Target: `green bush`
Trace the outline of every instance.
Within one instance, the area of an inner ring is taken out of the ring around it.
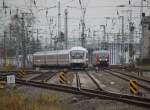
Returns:
[[[150,58],[142,58],[144,59],[137,58],[136,60],[136,64],[139,65],[150,65]]]
[[[43,95],[45,94],[38,96],[36,96],[31,98],[22,93],[20,93],[16,91],[12,91],[0,90],[0,110],[65,110],[65,108],[58,103],[58,99],[57,95]]]

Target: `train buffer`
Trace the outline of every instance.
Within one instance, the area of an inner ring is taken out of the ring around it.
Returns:
[[[64,72],[60,72],[59,77],[59,83],[62,84],[67,84],[67,79]]]
[[[129,89],[131,94],[136,95],[138,94],[138,87],[137,80],[130,80],[129,83]]]

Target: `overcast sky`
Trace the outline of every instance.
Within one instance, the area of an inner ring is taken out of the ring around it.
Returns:
[[[128,24],[129,14],[126,10],[130,9],[129,8],[129,0],[81,0],[83,7],[86,7],[86,14],[85,18],[86,28],[90,28],[92,30],[100,30],[100,25],[106,25],[107,23],[107,32],[113,32],[118,33],[121,29],[121,21],[118,20],[118,16],[125,16],[125,30],[129,29],[128,28]],[[34,29],[39,29],[41,34],[44,30],[44,32],[47,32],[47,35],[40,35],[46,37],[50,36],[49,35],[48,28],[48,22],[46,18],[46,8],[50,8],[48,10],[48,18],[49,20],[51,16],[52,17],[54,21],[53,23],[57,25],[57,19],[58,11],[57,7],[58,5],[58,0],[35,0],[37,4],[34,4],[34,0],[5,0],[7,6],[12,10],[12,14],[15,13],[16,8],[17,8],[22,12],[30,12],[29,9],[33,9],[32,10],[36,18],[36,22],[34,25]],[[78,35],[79,26],[81,15],[81,11],[80,7],[79,0],[60,0],[61,2],[61,25],[62,32],[64,29],[64,10],[68,8],[68,17],[69,37],[73,34]],[[0,0],[0,14],[1,12],[0,21],[0,29],[2,30],[5,24],[6,26],[9,22],[10,14],[9,16],[9,11],[7,8],[7,15],[5,15],[4,11],[2,8],[3,0]],[[133,19],[132,19],[137,28],[138,29],[140,18],[139,20],[140,14],[140,7],[132,7],[132,13]],[[141,6],[140,5],[141,0],[131,0],[131,5]],[[105,17],[112,17],[115,19],[107,20],[105,19]],[[116,7],[119,5],[125,5],[126,7],[124,8]],[[144,5],[149,5],[149,2],[144,2]],[[147,11],[147,15],[149,15],[150,13],[146,10]],[[55,8],[51,8],[49,7],[54,7],[52,6],[56,6]],[[144,8],[144,10],[146,9],[148,8]],[[57,26],[56,25],[56,30],[57,28]]]

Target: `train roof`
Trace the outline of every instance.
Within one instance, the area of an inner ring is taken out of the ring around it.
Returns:
[[[68,54],[69,52],[69,50],[56,50],[54,51],[43,51],[37,52],[32,55],[36,56],[45,55],[49,55],[62,54]]]
[[[72,47],[71,49],[63,50],[47,51],[44,51],[36,52],[32,55],[36,56],[45,55],[49,55],[62,54],[68,54],[70,51],[75,50],[80,50],[88,52],[87,49],[86,49],[82,47],[78,46],[79,47]]]
[[[95,50],[97,51],[93,51],[93,53],[110,53],[110,51],[108,50]]]
[[[75,46],[77,47],[73,47],[69,50],[73,51],[71,50],[80,50],[88,52],[88,50],[87,49],[80,46]]]

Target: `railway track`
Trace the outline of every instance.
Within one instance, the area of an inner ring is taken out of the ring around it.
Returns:
[[[103,91],[103,90],[100,86],[96,79],[95,79],[93,75],[92,75],[87,71],[85,71],[88,76],[97,87],[98,90]]]
[[[50,84],[42,82],[37,82],[32,80],[28,81],[17,78],[16,81],[17,85],[18,84],[29,86],[32,86],[40,88],[53,90],[69,93],[80,95],[82,95],[93,98],[96,97],[102,99],[114,100],[124,102],[130,104],[135,104],[135,105],[144,107],[149,108],[150,106],[150,99],[148,98],[141,97],[135,96],[126,95],[122,94],[108,92],[101,90],[101,89],[99,85],[96,81],[91,74],[86,71],[85,73],[90,77],[97,86],[100,89],[95,90],[87,89],[82,88],[81,85],[79,74],[79,72],[76,72],[76,75],[77,87],[67,86],[64,85]],[[1,75],[1,77],[6,77],[6,75]]]
[[[112,74],[112,75],[117,77],[126,81],[130,81],[131,78],[138,79],[138,80],[146,82],[150,84],[149,81],[135,76],[124,73],[116,71],[109,69],[105,69],[104,72]],[[138,86],[142,88],[147,91],[150,91],[150,87],[143,85],[145,84],[138,83]]]
[[[74,78],[76,78],[77,88],[81,89],[82,88],[92,89],[97,90],[102,90],[102,89],[99,84],[97,80],[92,76],[94,75],[91,75],[88,71],[84,70],[86,71],[81,70],[83,71],[76,71],[75,73],[76,77]]]
[[[114,70],[108,69],[113,72],[119,73],[126,76],[137,79],[138,80],[145,82],[150,84],[150,80],[142,78],[143,77],[134,76],[130,74],[128,74],[124,72],[116,71],[118,70]]]
[[[126,95],[119,94],[106,92],[105,91],[93,90],[80,88],[79,90],[79,87],[81,86],[75,87],[66,86],[62,85],[50,84],[38,82],[30,81],[27,82],[23,80],[18,79],[15,81],[19,84],[21,84],[31,86],[38,87],[46,89],[55,90],[64,92],[71,93],[79,95],[82,95],[90,97],[97,97],[101,99],[105,99],[114,100],[120,101],[130,104],[134,104],[140,106],[146,107],[150,107],[150,99],[141,97]]]
[[[76,72],[76,79],[77,89],[80,90],[81,90],[81,84],[79,74],[80,73]]]
[[[33,80],[42,82],[46,82],[51,79],[51,78],[57,74],[57,73],[52,72],[50,73],[42,73],[39,75],[29,80]]]

